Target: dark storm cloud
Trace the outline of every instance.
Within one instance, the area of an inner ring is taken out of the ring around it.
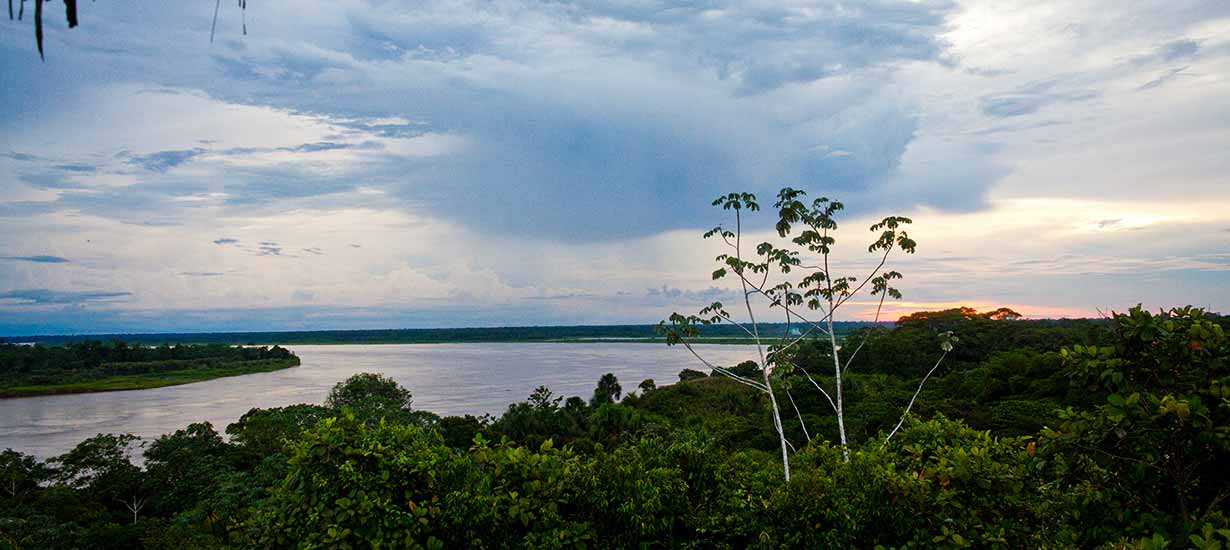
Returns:
[[[38,263],[47,263],[51,264],[58,263],[68,263],[70,260],[61,257],[48,255],[36,255],[32,256],[11,256],[0,258],[4,260]]]
[[[26,290],[17,290],[6,292],[0,292],[0,301],[11,301],[19,304],[40,305],[79,304],[89,302],[107,301],[131,296],[130,292],[85,292],[63,291],[44,289],[30,289]]]

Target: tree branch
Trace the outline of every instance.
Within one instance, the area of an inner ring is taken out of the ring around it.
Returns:
[[[866,342],[866,338],[863,338],[859,343],[854,352],[848,358],[844,367],[843,368],[843,374],[847,371],[854,359],[861,350]],[[886,297],[886,293],[882,293],[880,301],[876,311],[873,323],[878,323],[882,307]]]
[[[893,245],[890,244],[882,257],[880,262],[870,275],[863,279],[862,283],[841,300],[839,300],[838,306],[843,304],[864,288],[867,283],[874,277],[885,264],[889,253],[893,250]]]
[[[886,446],[888,442],[897,432],[903,424],[923,386],[930,376],[936,370],[948,353],[946,350],[936,363],[923,378],[904,411],[898,423],[886,438],[882,446]]]
[[[831,397],[811,376],[806,370],[796,363],[792,363],[793,366],[801,371],[803,371],[807,378],[826,398],[835,412],[837,411],[836,405]]]
[[[789,389],[788,384],[785,390],[791,404],[795,411],[806,439],[810,443],[811,439],[800,411],[794,401]]]
[[[713,365],[698,354],[686,340],[682,338],[680,340],[687,350],[693,354],[696,358],[712,370],[718,372],[739,382],[756,388],[762,391],[769,391],[762,384],[744,377],[737,375],[722,367]]]

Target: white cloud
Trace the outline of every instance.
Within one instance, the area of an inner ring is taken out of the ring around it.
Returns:
[[[719,3],[698,8],[639,3],[430,2],[410,7],[348,0],[340,3],[271,2],[249,10],[249,37],[238,36],[233,13],[223,13],[216,45],[206,39],[210,10],[187,4],[160,6],[98,5],[80,29],[49,28],[47,65],[38,62],[27,37],[0,35],[0,67],[13,83],[0,95],[16,114],[0,124],[0,255],[70,257],[68,264],[0,263],[0,292],[46,290],[44,308],[74,307],[132,312],[259,308],[390,308],[444,313],[426,318],[597,321],[651,321],[708,295],[713,248],[691,228],[711,225],[710,196],[738,188],[767,194],[786,184],[847,201],[855,234],[884,212],[915,214],[921,254],[906,261],[908,307],[966,302],[1010,304],[1032,312],[1083,312],[1140,301],[1158,305],[1190,302],[1223,308],[1230,205],[1230,79],[1230,9],[1215,3],[1023,2]]]

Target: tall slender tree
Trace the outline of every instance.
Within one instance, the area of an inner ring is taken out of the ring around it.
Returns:
[[[844,460],[849,460],[849,443],[845,423],[845,395],[843,378],[862,346],[857,347],[843,362],[834,323],[837,311],[864,291],[878,297],[874,320],[878,322],[886,298],[900,299],[902,295],[892,282],[903,278],[901,272],[885,269],[892,252],[913,254],[917,245],[904,228],[913,221],[902,216],[889,216],[869,227],[875,238],[866,250],[876,258],[875,267],[861,277],[839,274],[832,260],[837,228],[836,215],[845,205],[824,196],[804,204],[805,192],[786,187],[779,192],[774,207],[777,211],[776,234],[785,242],[761,242],[753,248],[745,244],[744,214],[761,210],[754,194],[733,192],[713,200],[713,205],[733,212],[734,228],[718,225],[704,234],[705,238],[719,237],[728,250],[714,259],[721,265],[712,274],[713,281],[732,276],[738,281],[740,308],[747,317],[738,319],[720,302],[714,302],[695,315],[673,314],[659,325],[668,345],[682,345],[716,373],[767,393],[775,430],[779,438],[785,478],[790,479],[789,454],[795,447],[786,436],[775,384],[780,385],[810,440],[806,424],[788,389],[775,374],[798,371],[822,394],[834,412]],[[759,381],[705,359],[692,344],[703,326],[728,322],[740,328],[754,344],[761,368]],[[833,385],[828,389],[792,359],[794,350],[807,339],[823,341],[830,349],[833,363]],[[756,310],[780,312],[788,330],[779,336],[765,334]],[[940,343],[945,356],[956,340],[949,332]],[[923,384],[943,361],[943,355],[922,380]],[[902,415],[902,421],[913,406],[913,398]],[[892,438],[902,422],[886,438]],[[796,282],[790,278],[802,274]]]

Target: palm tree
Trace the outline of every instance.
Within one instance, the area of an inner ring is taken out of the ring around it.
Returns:
[[[615,375],[611,373],[605,373],[599,380],[591,400],[591,406],[597,406],[615,402],[621,397],[622,389]]]

